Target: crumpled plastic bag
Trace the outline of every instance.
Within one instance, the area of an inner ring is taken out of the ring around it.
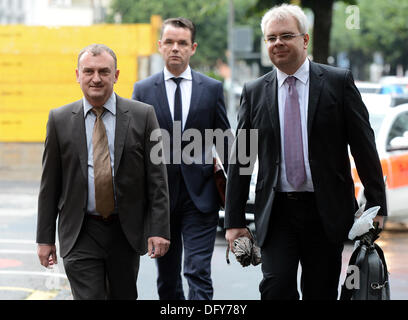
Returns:
[[[248,266],[251,264],[255,266],[261,263],[261,257],[260,248],[254,244],[253,240],[246,237],[240,237],[235,239],[233,244],[234,248],[234,254],[238,262],[244,267]],[[229,263],[228,252],[229,254],[229,248],[227,248],[227,263]]]
[[[374,218],[377,214],[380,208],[380,206],[376,206],[370,208],[363,212],[363,207],[360,207],[356,213],[355,214],[355,220],[353,225],[349,232],[348,237],[351,241],[358,237],[366,233],[371,229],[374,228],[373,221]]]
[[[240,237],[234,241],[234,253],[238,262],[245,267],[251,264],[255,266],[259,264],[261,261],[260,248],[254,245],[252,240],[246,237]]]

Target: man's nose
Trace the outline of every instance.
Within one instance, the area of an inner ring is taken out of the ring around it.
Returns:
[[[277,38],[274,43],[275,46],[283,45],[284,43],[281,39],[281,37],[277,37]]]
[[[173,46],[172,47],[172,51],[179,51],[179,48],[177,42],[174,42]]]
[[[101,80],[101,78],[98,72],[96,72],[93,74],[92,81],[95,82],[100,82]]]

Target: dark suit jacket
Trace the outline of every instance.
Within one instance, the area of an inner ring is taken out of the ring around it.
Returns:
[[[349,145],[360,177],[364,185],[367,202],[366,208],[377,205],[381,206],[380,215],[386,215],[387,210],[382,170],[376,148],[373,131],[370,126],[368,112],[355,85],[350,71],[310,62],[309,95],[307,128],[308,132],[309,162],[318,210],[328,238],[337,243],[345,240],[353,221],[355,212],[358,208],[354,193],[354,185],[351,173],[348,147]],[[242,93],[238,129],[258,129],[258,148],[259,170],[256,188],[255,213],[256,234],[260,246],[264,242],[270,221],[272,205],[278,182],[281,154],[281,141],[278,108],[276,68],[268,74],[245,85]],[[244,211],[248,195],[250,176],[239,175],[240,163],[230,164],[227,183],[225,223],[226,228],[240,227],[245,226]]]
[[[167,176],[164,165],[153,165],[150,159],[150,151],[156,142],[150,142],[150,132],[159,126],[152,106],[117,96],[116,124],[114,149],[114,183],[116,199],[116,207],[122,228],[129,242],[136,252],[143,255],[147,250],[147,237],[159,236],[169,239],[169,206]],[[37,243],[55,243],[56,221],[58,216],[58,228],[61,256],[64,257],[73,247],[78,236],[86,213],[87,203],[88,174],[87,163],[88,156],[83,109],[83,99],[50,111],[43,157],[43,170],[38,205]]]
[[[230,128],[225,108],[222,83],[192,70],[192,91],[191,102],[188,116],[185,124],[184,131],[191,128],[197,129],[200,133],[202,138],[203,153],[201,163],[175,165],[171,164],[167,164],[167,168],[170,196],[170,201],[171,213],[174,210],[178,193],[179,193],[178,182],[182,174],[191,198],[197,208],[202,212],[211,212],[218,211],[220,207],[219,205],[218,196],[213,176],[213,164],[206,164],[204,155],[205,133],[205,129],[220,129],[224,131]],[[170,152],[173,153],[173,141],[172,137],[173,127],[173,123],[168,103],[163,72],[160,72],[134,84],[132,98],[153,105],[155,108],[156,114],[161,128],[167,130],[170,134]],[[228,140],[224,138],[224,156],[222,160],[225,168],[228,166]],[[184,142],[182,146],[187,145]]]

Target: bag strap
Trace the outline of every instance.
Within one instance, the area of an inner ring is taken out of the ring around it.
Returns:
[[[340,300],[351,300],[351,298],[355,289],[351,289],[347,288],[346,283],[348,279],[348,278],[351,274],[350,275],[346,275],[346,277],[342,286],[341,287],[341,291]],[[360,246],[356,248],[352,254],[349,261],[349,266],[354,265],[356,265],[357,256],[360,254],[361,250],[361,246]]]

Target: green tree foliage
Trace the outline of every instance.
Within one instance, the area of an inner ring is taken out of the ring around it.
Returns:
[[[320,0],[322,1],[312,0],[286,1],[281,0],[257,0],[253,7],[251,8],[250,13],[255,14],[263,13],[268,9],[276,5],[284,3],[296,3],[305,8],[309,8],[313,13],[314,19],[312,43],[312,53],[314,61],[322,63],[327,63],[327,59],[330,51],[329,44],[330,46],[330,33],[332,25],[332,15],[333,5],[336,0]],[[342,2],[346,2],[350,4],[354,4],[356,0],[345,0]]]
[[[331,53],[335,55],[340,52],[347,52],[352,63],[357,64],[371,63],[374,51],[382,54],[385,63],[390,64],[394,72],[396,65],[401,64],[407,69],[408,65],[408,2],[405,0],[391,0],[387,1],[377,0],[358,0],[359,18],[360,25],[358,29],[348,28],[346,21],[350,18],[346,10],[347,7],[343,4],[339,4],[334,11],[334,20],[332,40],[331,45],[332,49]]]
[[[114,0],[112,3],[112,13],[108,18],[108,22],[113,22],[115,15],[120,15],[122,23],[149,23],[151,15],[160,15],[163,20],[172,17],[177,17],[182,16],[191,19],[195,24],[197,29],[196,36],[196,41],[198,45],[196,54],[192,58],[191,63],[193,67],[200,68],[206,70],[213,68],[219,58],[226,63],[227,37],[227,32],[228,0],[210,0],[202,1],[180,0]],[[236,19],[238,23],[246,23],[247,19],[245,13],[255,0],[235,0],[236,10]]]

